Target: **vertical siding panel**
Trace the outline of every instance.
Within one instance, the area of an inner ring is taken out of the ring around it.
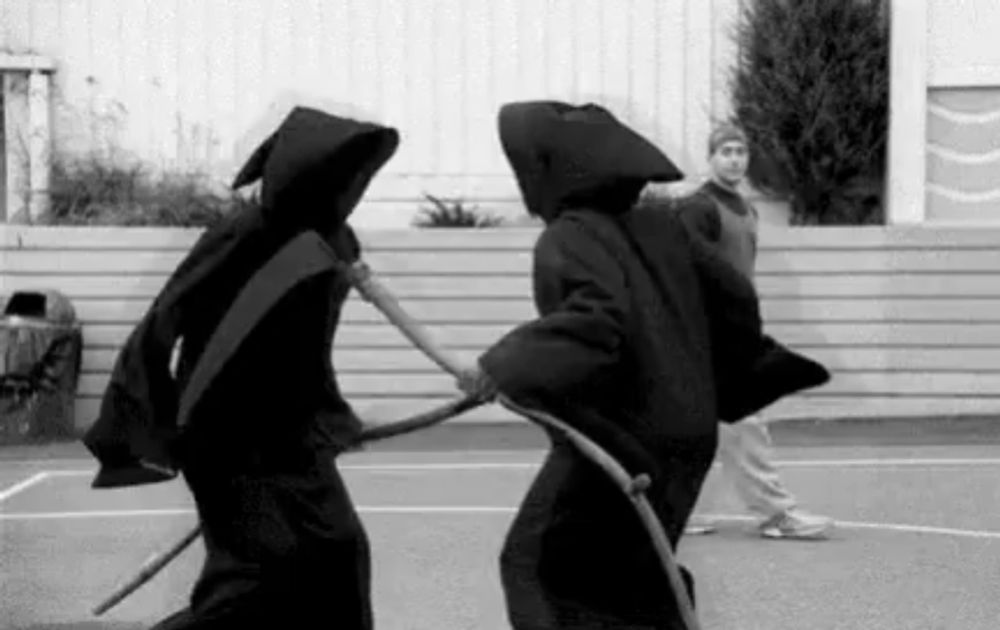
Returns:
[[[367,32],[370,33],[372,62],[372,115],[381,118],[385,109],[385,80],[387,64],[385,58],[385,41],[383,35],[382,26],[387,18],[382,0],[369,0],[367,5],[370,12]]]
[[[409,94],[407,89],[406,42],[407,36],[406,17],[406,5],[409,0],[380,0],[379,40],[381,49],[380,53],[383,65],[380,78],[383,83],[381,90],[380,121],[398,129],[401,136],[401,146],[408,146],[411,140],[407,123]],[[405,171],[401,149],[386,166],[382,173],[399,173]]]
[[[405,151],[407,158],[407,172],[415,174],[427,174],[435,172],[440,166],[437,159],[435,141],[440,120],[435,116],[434,81],[434,68],[435,58],[433,42],[434,32],[435,2],[431,8],[425,4],[410,2],[407,8],[407,25],[408,35],[407,48],[408,102],[407,123],[417,122],[417,124],[407,124],[407,130],[411,138],[409,144],[402,147],[401,153]]]
[[[62,56],[56,60],[58,68],[54,76],[53,134],[54,144],[58,152],[73,153],[83,150],[89,143],[85,133],[87,122],[85,112],[81,111],[78,104],[85,97],[87,86],[86,80],[89,64],[89,12],[86,0],[60,0],[60,38],[62,42]],[[0,2],[6,7],[10,2]]]
[[[92,0],[90,7],[91,18],[90,29],[91,51],[91,64],[88,71],[89,83],[88,105],[90,110],[91,136],[94,145],[104,151],[118,150],[117,129],[124,125],[132,124],[121,104],[120,60],[121,44],[120,12],[111,0]]]
[[[661,124],[657,117],[658,86],[656,78],[658,73],[656,53],[658,46],[657,38],[661,35],[657,32],[655,18],[657,11],[658,0],[632,0],[631,7],[629,37],[631,41],[631,54],[629,60],[631,114],[630,118],[637,128],[643,131],[671,157],[673,152],[670,147],[665,145],[661,133]]]
[[[148,65],[147,42],[146,35],[149,31],[148,15],[149,5],[144,2],[130,2],[119,5],[121,30],[121,53],[118,63],[120,68],[122,89],[118,93],[127,114],[127,123],[122,130],[124,148],[138,155],[145,153],[144,149],[149,146],[152,128],[156,125],[151,115],[151,79]]]
[[[126,4],[105,0],[0,0],[5,40],[33,31],[25,16],[59,13],[57,17],[33,17],[39,53],[59,57],[57,140],[67,145],[74,135],[91,136],[89,147],[109,131],[108,102],[122,101],[128,109],[123,144],[148,161],[202,168],[226,179],[293,103],[326,105],[352,115],[377,118],[400,128],[404,143],[376,187],[381,195],[414,195],[431,182],[465,182],[455,194],[495,196],[511,176],[496,135],[496,113],[500,103],[529,97],[603,102],[658,143],[688,171],[708,126],[699,120],[719,109],[720,78],[709,73],[722,67],[725,47],[711,43],[705,28],[719,38],[738,0],[695,1],[523,0],[441,0],[433,3],[387,0],[132,0]],[[61,110],[89,108],[73,120]],[[59,24],[59,30],[43,34],[48,24]]]
[[[577,43],[575,63],[578,80],[578,90],[577,99],[582,101],[601,100],[604,83],[604,60],[602,56],[602,33],[603,27],[599,19],[602,0],[583,0],[576,3],[577,9],[574,16],[574,33]]]
[[[684,34],[684,11],[686,2],[703,0],[684,0],[676,2],[658,2],[657,29],[656,27],[658,48],[656,62],[659,71],[657,77],[657,123],[661,145],[670,151],[671,156],[682,170],[688,173],[691,167],[684,158],[684,118],[685,114],[684,83],[684,53],[687,44]]]
[[[534,100],[548,98],[546,57],[547,53],[547,36],[553,38],[560,36],[556,34],[547,34],[545,30],[544,9],[538,3],[522,0],[517,3],[516,27],[517,31],[517,76],[515,80],[521,91],[521,98]]]
[[[58,0],[31,0],[30,5],[30,27],[28,35],[30,42],[30,49],[37,54],[44,54],[54,57],[61,57],[62,42],[60,38],[60,13]]]
[[[323,66],[328,83],[328,93],[331,98],[339,102],[349,102],[348,96],[353,88],[352,82],[350,45],[353,36],[349,19],[348,6],[341,2],[328,2],[324,4],[323,21],[324,25],[323,38],[323,48],[325,56]]]
[[[703,163],[705,154],[703,148],[709,132],[709,118],[712,113],[712,87],[713,49],[711,3],[706,0],[687,0],[686,5],[686,14],[683,29],[687,43],[685,50],[684,66],[685,78],[684,82],[685,114],[683,125],[685,136],[685,158],[692,169]]]
[[[374,3],[369,0],[349,0],[350,9],[348,21],[350,32],[350,50],[347,62],[350,68],[350,89],[344,92],[344,97],[361,110],[360,115],[367,117],[378,117],[379,84],[381,80],[377,51],[377,41],[376,16],[373,10]]]
[[[713,116],[717,118],[728,118],[730,108],[728,100],[730,71],[731,64],[737,52],[737,48],[734,35],[739,9],[739,0],[713,0],[712,18],[713,22],[713,57],[712,61],[713,81]]]
[[[235,119],[237,108],[236,79],[236,43],[235,22],[239,6],[232,0],[209,0],[205,2],[206,12],[206,23],[211,35],[206,49],[208,82],[207,91],[209,105],[205,122],[210,132],[206,139],[205,158],[209,165],[213,165],[217,176],[228,179],[235,174],[232,162],[233,143],[236,136]]]
[[[11,47],[11,41],[13,36],[11,32],[14,27],[12,15],[12,0],[0,0],[0,47]]]
[[[546,4],[548,8],[546,19],[546,36],[549,40],[546,62],[547,66],[547,89],[551,97],[559,100],[574,101],[576,96],[577,70],[574,62],[576,37],[573,27],[573,15],[576,10],[574,0],[554,0]]]
[[[502,104],[510,100],[502,91],[499,78],[506,64],[509,64],[510,42],[502,38],[500,33],[502,17],[497,3],[486,1],[485,16],[487,33],[482,42],[483,54],[488,57],[489,73],[485,78],[487,86],[484,90],[484,100],[488,101],[492,120],[492,129],[491,140],[495,149],[490,158],[491,170],[505,174],[509,173],[509,168],[502,154],[497,133],[496,117]]]
[[[439,0],[433,45],[435,50],[435,100],[436,106],[433,116],[440,119],[436,141],[439,158],[439,175],[462,175],[466,170],[468,147],[468,139],[465,134],[467,113],[470,109],[464,86],[466,67],[461,43],[464,17],[466,12],[465,5],[474,0]],[[443,194],[453,194],[442,190]]]
[[[420,169],[426,173],[432,186],[433,178],[444,170],[444,147],[441,139],[446,123],[441,113],[444,97],[440,90],[442,84],[440,70],[444,55],[439,28],[443,15],[447,8],[442,1],[433,2],[433,7],[427,10],[427,16],[421,38],[415,44],[427,47],[429,54],[429,61],[423,76],[423,88],[428,96],[425,108],[420,113],[420,120],[430,122],[426,138],[428,155],[430,159],[426,169]]]
[[[266,3],[265,34],[265,51],[264,49],[266,86],[284,98],[295,88],[293,65],[295,61],[293,53],[293,43],[292,14],[295,10],[295,0],[270,0]]]
[[[181,0],[176,23],[180,47],[176,56],[178,80],[178,109],[171,125],[175,147],[174,156],[176,167],[183,170],[196,169],[204,152],[204,139],[207,132],[205,124],[209,102],[207,95],[209,88],[207,39],[214,33],[205,23],[204,0]]]
[[[613,3],[603,2],[599,13],[593,17],[602,24],[602,40],[601,44],[603,67],[602,78],[603,96],[600,100],[624,121],[632,123],[632,100],[630,92],[630,46],[628,26],[631,1],[624,6]]]
[[[147,34],[147,50],[150,57],[151,80],[154,92],[149,114],[152,121],[150,129],[155,140],[155,145],[149,149],[152,157],[164,167],[176,164],[176,144],[173,133],[176,122],[176,116],[180,103],[178,70],[181,40],[178,26],[179,0],[164,0],[149,4],[149,20],[150,30]]]
[[[330,63],[325,53],[323,41],[323,10],[320,0],[304,0],[297,4],[296,18],[294,24],[296,79],[295,83],[300,91],[307,90],[324,102],[333,100],[333,92],[328,73]]]
[[[500,147],[496,134],[496,119],[498,104],[493,97],[490,83],[493,67],[493,51],[490,45],[491,22],[489,6],[491,0],[468,0],[466,6],[466,27],[462,32],[462,51],[465,61],[465,125],[464,134],[467,139],[467,150],[468,160],[465,167],[469,173],[488,174],[502,172],[502,165],[496,160]]]
[[[233,70],[235,87],[238,100],[234,117],[235,137],[233,145],[234,165],[238,169],[269,131],[262,127],[271,96],[267,92],[264,71],[264,31],[266,27],[264,0],[238,0],[239,8],[234,17],[235,57]]]
[[[282,74],[289,84],[295,88],[296,92],[306,90],[310,93],[314,93],[321,86],[308,81],[308,68],[304,56],[308,49],[308,39],[304,36],[306,32],[303,26],[311,20],[309,13],[309,0],[281,0],[277,3],[280,11],[287,16],[287,20],[284,24],[287,29],[288,54]]]
[[[521,88],[518,73],[519,69],[518,58],[520,43],[517,21],[517,3],[511,2],[501,6],[499,2],[494,6],[493,19],[493,39],[494,71],[493,82],[495,93],[495,98],[498,104],[524,98],[526,94]]]
[[[16,54],[25,54],[31,51],[32,41],[31,0],[5,0],[5,11],[3,15],[4,23],[4,34],[5,38],[2,45]]]

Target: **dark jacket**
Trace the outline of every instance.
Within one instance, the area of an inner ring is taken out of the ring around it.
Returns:
[[[337,417],[349,433],[359,424],[338,391],[330,362],[330,344],[348,286],[337,270],[337,260],[350,262],[360,255],[360,246],[346,222],[372,177],[395,152],[400,137],[393,128],[337,117],[307,108],[296,108],[250,158],[232,185],[237,188],[261,179],[260,205],[230,216],[204,233],[172,275],[121,349],[97,417],[83,441],[101,465],[94,487],[131,485],[171,479],[181,465],[195,458],[230,455],[256,457],[271,444],[277,452],[316,440],[317,415]],[[181,349],[177,375],[170,372],[171,352],[179,341]],[[203,353],[213,357],[212,369],[197,369]]]

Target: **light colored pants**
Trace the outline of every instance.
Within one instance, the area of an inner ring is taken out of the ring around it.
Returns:
[[[796,505],[795,499],[782,483],[773,462],[773,453],[771,437],[766,423],[760,415],[754,415],[734,424],[719,423],[719,442],[716,457],[725,479],[730,482],[742,503],[752,512],[761,518],[765,519],[787,511]],[[696,509],[697,513],[717,513],[718,496],[707,485],[718,472],[714,466],[706,482],[707,492],[703,492]]]

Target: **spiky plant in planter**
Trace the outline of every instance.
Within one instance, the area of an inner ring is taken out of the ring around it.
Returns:
[[[502,222],[502,218],[479,212],[476,207],[468,208],[459,199],[449,202],[424,192],[424,197],[434,205],[429,208],[421,208],[420,212],[414,222],[415,226],[427,228],[485,228],[499,226]]]
[[[741,5],[734,36],[739,50],[730,80],[734,122],[746,129],[754,152],[747,178],[758,190],[791,200],[792,224],[859,224],[882,223],[888,125],[889,73],[888,68],[889,34],[887,3],[883,0],[745,0]]]

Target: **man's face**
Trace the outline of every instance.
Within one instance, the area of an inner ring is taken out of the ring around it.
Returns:
[[[710,158],[710,165],[715,177],[730,185],[737,185],[743,178],[748,168],[749,154],[747,145],[741,141],[731,140],[720,145]]]

